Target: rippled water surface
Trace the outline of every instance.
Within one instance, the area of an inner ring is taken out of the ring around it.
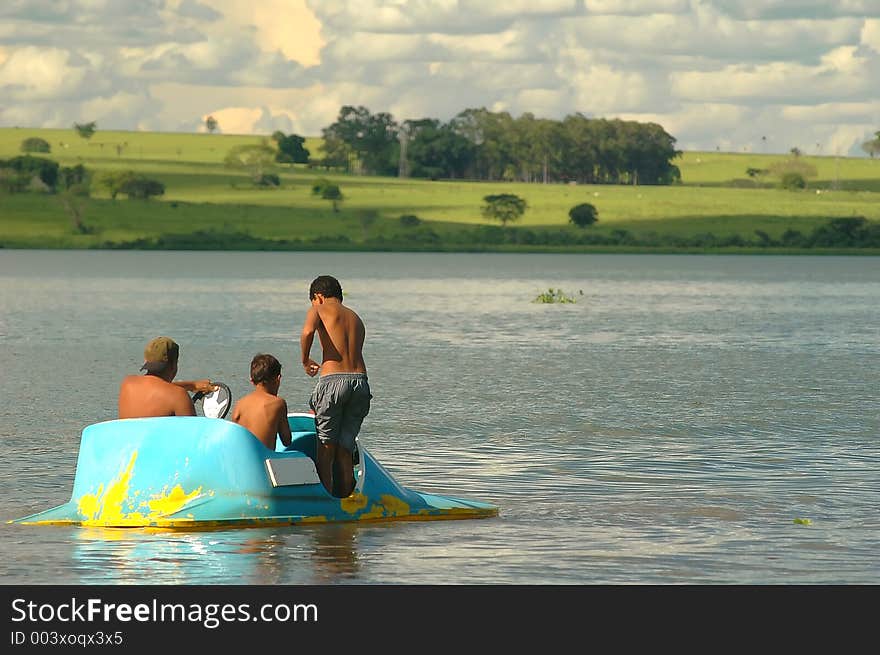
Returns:
[[[112,252],[0,251],[0,583],[335,584],[709,584],[880,584],[880,258],[723,256]],[[227,382],[236,398],[249,391],[248,364],[256,352],[273,352],[285,365],[281,393],[293,409],[304,409],[314,380],[301,373],[297,343],[311,279],[322,272],[336,275],[369,330],[365,352],[375,402],[360,437],[363,444],[405,487],[487,501],[501,506],[499,517],[475,520],[155,533],[141,531],[8,525],[5,521],[61,504],[70,498],[81,429],[114,416],[118,382],[139,367],[144,342],[157,334],[171,334],[181,345],[180,378],[212,377]],[[573,304],[536,304],[531,300],[551,287],[576,297]]]

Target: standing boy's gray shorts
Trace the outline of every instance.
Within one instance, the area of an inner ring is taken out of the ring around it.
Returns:
[[[335,373],[321,376],[312,393],[309,404],[315,414],[317,437],[323,444],[338,444],[353,453],[355,449],[355,440],[360,430],[363,420],[369,412],[372,397],[367,376],[363,373]]]

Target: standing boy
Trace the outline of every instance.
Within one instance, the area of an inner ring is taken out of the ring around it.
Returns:
[[[292,436],[287,416],[288,410],[286,400],[277,396],[281,381],[281,364],[273,355],[260,353],[253,358],[250,367],[250,380],[256,389],[242,398],[234,406],[231,420],[241,425],[254,434],[259,441],[273,452],[276,446],[276,436],[280,436],[283,446],[290,447]]]
[[[310,399],[310,406],[315,413],[317,437],[317,467],[319,476],[327,491],[336,497],[348,497],[354,489],[353,453],[355,449],[355,440],[370,409],[371,394],[362,350],[365,338],[365,327],[358,314],[344,305],[341,286],[337,279],[328,275],[321,275],[312,281],[309,292],[311,306],[306,315],[301,335],[302,364],[306,373],[313,378],[320,370],[320,376]],[[318,333],[323,355],[321,365],[311,359],[310,353],[315,332]]]

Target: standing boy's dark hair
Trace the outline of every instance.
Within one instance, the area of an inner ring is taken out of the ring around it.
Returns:
[[[313,280],[310,286],[309,293],[309,299],[313,301],[315,294],[319,293],[328,298],[333,297],[338,298],[341,302],[343,299],[341,286],[339,282],[335,277],[328,275],[321,275]]]
[[[251,381],[255,384],[272,382],[281,372],[281,364],[272,354],[256,354],[252,360],[250,370]]]

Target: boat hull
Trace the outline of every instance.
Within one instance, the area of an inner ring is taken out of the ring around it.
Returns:
[[[321,484],[314,467],[314,418],[306,414],[292,414],[289,419],[295,437],[293,447],[286,449],[279,443],[275,451],[269,450],[243,427],[223,419],[200,417],[170,417],[113,420],[92,425],[83,430],[71,500],[63,505],[12,521],[19,524],[170,528],[248,527],[362,521],[461,519],[496,516],[499,508],[488,503],[413,491],[405,488],[361,446],[354,493],[346,499],[334,498]]]

